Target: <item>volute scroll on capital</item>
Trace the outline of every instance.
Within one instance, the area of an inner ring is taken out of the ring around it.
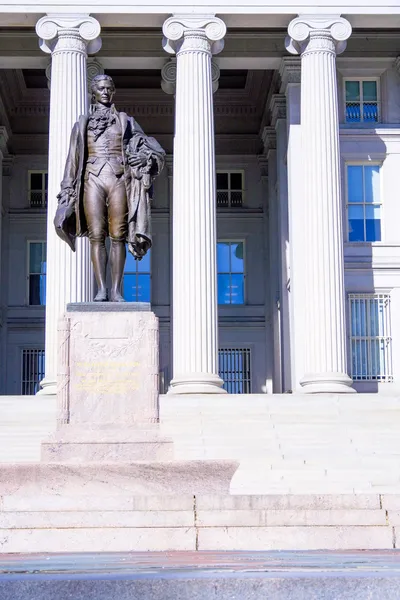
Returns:
[[[192,15],[174,15],[165,21],[163,27],[163,46],[165,51],[171,54],[178,53],[186,35],[190,35],[195,39],[197,34],[199,38],[203,38],[207,43],[212,54],[217,54],[222,51],[224,44],[223,38],[226,34],[226,24],[220,19],[212,15],[200,15],[196,16]]]
[[[88,15],[49,14],[39,19],[36,25],[36,33],[40,39],[39,44],[42,50],[50,55],[55,47],[58,37],[63,34],[71,36],[71,45],[73,45],[72,38],[79,37],[85,45],[88,54],[94,54],[100,50],[102,43],[100,36],[101,28],[100,24],[95,18]]]
[[[352,32],[351,24],[344,18],[337,15],[303,15],[294,19],[289,23],[288,30],[288,35],[285,41],[285,45],[288,52],[295,55],[302,54],[305,50],[309,50],[309,43],[315,35],[323,36],[332,41],[336,54],[340,54],[345,50],[347,41]]]

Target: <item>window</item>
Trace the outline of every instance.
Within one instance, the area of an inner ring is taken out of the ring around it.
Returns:
[[[386,293],[380,294],[358,294],[350,293],[349,299],[350,335],[351,357],[351,374],[354,381],[373,381],[388,382],[392,381],[391,331],[390,295]]]
[[[368,163],[364,165],[346,165],[347,193],[348,242],[368,242],[381,241],[381,204],[380,181],[380,165]]]
[[[217,208],[233,208],[242,207],[243,204],[244,188],[243,184],[244,176],[243,172],[235,171],[237,172],[217,172],[216,178],[217,186]]]
[[[28,242],[28,264],[29,268],[28,283],[28,295],[29,305],[45,305],[46,301],[46,242],[41,241],[39,242]]]
[[[217,260],[218,282],[218,304],[244,304],[244,242],[238,241],[222,241],[217,243]]]
[[[30,208],[47,208],[48,179],[48,173],[45,171],[29,171],[28,176],[29,198]]]
[[[43,349],[22,349],[21,370],[22,370],[21,383],[21,395],[35,395],[39,390],[40,381],[44,378],[45,368],[45,353]]]
[[[224,381],[224,388],[228,393],[241,394],[251,393],[251,356],[249,348],[236,349],[228,348],[219,350],[219,375]]]
[[[151,296],[151,250],[149,250],[141,261],[136,260],[131,253],[127,251],[127,256],[124,273],[123,284],[123,291],[125,299],[129,302],[150,302]]]
[[[345,121],[348,123],[375,123],[379,121],[378,85],[378,79],[344,79],[345,93]]]

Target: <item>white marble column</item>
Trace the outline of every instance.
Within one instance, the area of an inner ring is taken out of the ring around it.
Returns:
[[[303,211],[304,245],[293,252],[301,252],[304,264],[304,303],[303,312],[305,324],[304,349],[304,375],[301,382],[304,393],[335,393],[352,392],[352,381],[347,374],[343,242],[337,82],[336,73],[336,55],[345,49],[346,42],[352,31],[348,21],[338,16],[313,16],[303,15],[293,20],[288,27],[287,49],[293,53],[301,54],[301,115],[302,153],[298,158],[303,164]]]
[[[218,374],[218,328],[216,274],[216,192],[214,134],[212,56],[222,50],[226,28],[224,22],[214,16],[175,15],[165,21],[163,28],[165,50],[176,54],[177,66],[174,153],[173,221],[173,377],[169,393],[212,393],[225,392],[222,388],[223,383]]]
[[[76,254],[55,234],[53,221],[57,205],[57,197],[68,151],[71,128],[80,115],[86,112],[88,105],[87,82],[87,55],[98,51],[101,47],[100,26],[96,19],[87,15],[79,15],[51,14],[40,19],[35,27],[40,40],[40,48],[51,55],[50,117],[49,134],[47,251],[46,328],[45,350],[46,354],[45,377],[41,384],[43,388],[40,393],[49,394],[56,394],[57,354],[57,326],[60,315],[64,312],[66,304],[70,302],[83,302],[92,300],[93,282],[88,239],[84,238],[77,239]]]

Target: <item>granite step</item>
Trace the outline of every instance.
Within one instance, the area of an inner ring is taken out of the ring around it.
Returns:
[[[224,495],[134,496],[124,493],[114,496],[54,495],[18,496],[6,495],[1,498],[0,521],[0,547],[4,553],[58,552],[62,549],[68,552],[178,551],[215,550],[298,550],[339,549],[343,550],[362,549],[390,549],[396,547],[400,526],[400,496],[360,495],[297,495],[233,496]]]

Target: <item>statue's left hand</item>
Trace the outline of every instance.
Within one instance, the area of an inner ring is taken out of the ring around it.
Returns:
[[[148,160],[148,156],[146,154],[142,153],[138,153],[133,155],[128,156],[128,162],[131,167],[138,168],[146,166]]]

